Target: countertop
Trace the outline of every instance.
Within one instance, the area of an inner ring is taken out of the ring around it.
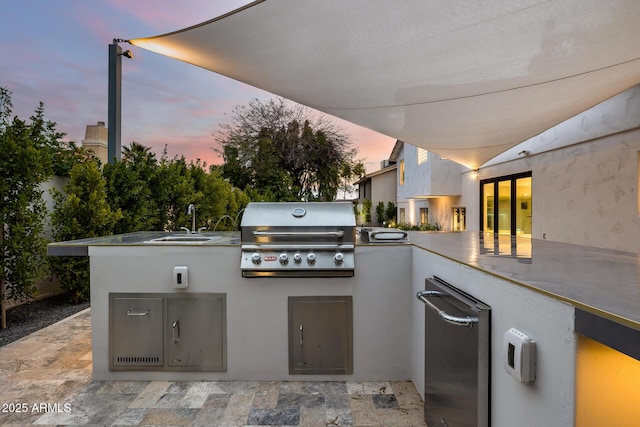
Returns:
[[[240,246],[240,231],[203,232],[201,237],[209,237],[211,240],[199,242],[186,242],[182,241],[174,242],[157,240],[172,236],[178,237],[187,236],[184,232],[143,231],[124,234],[82,239],[61,242],[49,243],[46,253],[50,256],[88,256],[88,250],[89,246],[144,246],[149,247],[157,245],[164,246],[190,246],[194,245],[199,246],[219,246],[223,245],[234,246]],[[372,245],[381,243],[370,243],[361,239],[358,235],[356,245]],[[387,245],[402,244],[407,244],[407,242],[389,242],[381,244]]]
[[[463,232],[409,232],[409,240],[415,246],[488,273],[570,304],[586,311],[640,331],[640,254],[522,237],[502,236],[467,231]]]
[[[568,303],[581,309],[640,331],[640,254],[543,240],[466,231],[462,232],[409,232],[409,243],[417,247],[506,280],[518,285]],[[88,246],[139,246],[170,245],[176,243],[166,242],[149,243],[149,241],[171,235],[185,235],[178,232],[138,232],[126,234],[48,244],[48,255],[59,256],[67,255],[78,256],[88,256]],[[240,246],[240,232],[225,232],[203,233],[204,236],[215,236],[214,240],[190,243],[180,242],[180,246],[200,245],[205,246],[217,245]],[[358,241],[358,246],[376,244]],[[377,243],[381,245],[393,245],[398,243]]]
[[[146,246],[144,247],[175,245],[184,246],[186,245],[191,246],[195,245],[199,246],[226,245],[238,246],[240,242],[240,231],[203,232],[201,236],[211,238],[211,240],[200,242],[182,242],[156,241],[169,236],[185,236],[185,232],[181,232],[145,231],[147,232],[137,232],[124,234],[74,240],[70,241],[50,243],[47,249],[48,256],[88,256],[88,250],[89,246]]]

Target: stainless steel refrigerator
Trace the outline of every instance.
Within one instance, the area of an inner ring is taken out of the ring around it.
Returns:
[[[425,420],[430,427],[490,426],[490,307],[439,278],[434,276],[425,280],[425,290],[417,294],[418,299],[425,303]]]

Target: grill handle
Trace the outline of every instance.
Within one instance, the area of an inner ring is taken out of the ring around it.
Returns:
[[[339,238],[344,236],[344,231],[305,231],[307,232],[299,231],[253,231],[252,233],[254,237],[335,237]]]
[[[436,312],[440,317],[440,318],[446,322],[456,326],[471,327],[478,323],[478,317],[472,317],[468,316],[464,317],[453,316],[448,314],[443,310],[436,306],[429,298],[434,298],[446,296],[444,293],[433,290],[424,290],[417,293],[416,297]]]

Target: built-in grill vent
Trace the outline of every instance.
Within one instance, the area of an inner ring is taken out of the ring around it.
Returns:
[[[120,365],[149,365],[151,366],[162,365],[160,357],[156,356],[117,356],[116,359],[116,363]]]

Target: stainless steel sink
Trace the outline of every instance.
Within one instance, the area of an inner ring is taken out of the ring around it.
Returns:
[[[201,236],[179,235],[171,235],[157,238],[142,242],[148,244],[177,243],[181,244],[196,243],[203,243],[216,241],[222,238],[220,236]]]

